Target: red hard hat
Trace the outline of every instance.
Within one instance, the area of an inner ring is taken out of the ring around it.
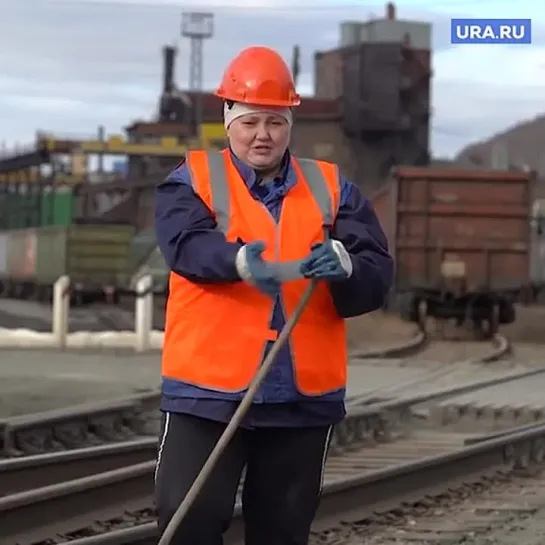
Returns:
[[[221,82],[215,94],[222,99],[237,102],[267,106],[286,107],[298,106],[301,100],[295,89],[295,84],[290,69],[281,56],[275,51],[266,47],[250,47],[239,53],[226,69]]]

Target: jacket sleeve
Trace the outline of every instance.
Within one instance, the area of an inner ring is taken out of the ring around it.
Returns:
[[[155,192],[155,229],[157,243],[168,266],[172,271],[196,283],[216,283],[240,281],[235,265],[236,255],[242,244],[228,242],[223,233],[219,230],[210,209],[194,191],[191,184],[187,166],[183,163],[168,175],[164,182],[157,186]]]
[[[332,230],[331,237],[341,242],[349,253],[353,266],[352,276],[344,281],[330,284],[330,288],[337,311],[341,317],[348,318],[364,314],[382,308],[385,303],[393,281],[394,271],[394,262],[389,252],[387,240],[371,204],[364,196],[357,186],[341,179],[341,195],[339,208],[335,224]]]

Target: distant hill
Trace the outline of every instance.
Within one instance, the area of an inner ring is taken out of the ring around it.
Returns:
[[[531,120],[525,120],[497,134],[486,140],[474,143],[462,149],[454,159],[458,162],[465,165],[473,165],[479,167],[508,168],[512,166],[520,168],[527,168],[537,171],[541,176],[545,176],[545,115],[540,115]]]

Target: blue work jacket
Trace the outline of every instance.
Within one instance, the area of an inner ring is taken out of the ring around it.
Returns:
[[[187,167],[183,161],[156,189],[155,225],[157,242],[169,268],[176,273],[196,283],[229,282],[240,281],[235,266],[235,257],[242,244],[228,242],[222,232],[216,228],[215,219],[208,208],[192,188]],[[341,193],[338,214],[330,237],[341,241],[350,254],[353,265],[353,274],[345,281],[330,284],[333,301],[340,316],[346,319],[382,308],[393,280],[393,261],[389,253],[386,237],[369,202],[356,185],[341,178]],[[288,427],[334,425],[345,416],[345,389],[319,397],[308,398],[299,393],[295,385],[293,367],[289,344],[285,344],[260,390],[244,422],[245,427]],[[223,422],[228,421],[238,405],[241,395],[211,391],[163,377],[161,410],[184,413]],[[260,183],[256,172],[233,155],[233,161],[253,198],[263,203],[278,222],[284,196],[297,181],[288,151],[285,156],[280,176],[265,183]],[[278,299],[274,308],[271,328],[280,331],[286,321]]]

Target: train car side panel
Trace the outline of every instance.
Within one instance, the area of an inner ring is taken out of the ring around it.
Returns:
[[[37,256],[37,238],[35,229],[19,229],[7,232],[7,268],[10,279],[17,281],[24,281],[31,282],[36,278]]]
[[[135,229],[131,225],[76,224],[68,227],[56,226],[16,230],[7,232],[7,274],[2,283],[4,295],[22,298],[34,297],[47,299],[51,297],[53,284],[61,275],[68,275],[71,280],[73,294],[76,300],[108,298],[118,292],[129,289],[131,272],[130,248]]]
[[[488,179],[484,177],[471,177],[462,170],[456,178],[428,178],[422,168],[416,175],[404,173],[402,168],[398,180],[397,232],[396,238],[397,287],[401,290],[417,287],[428,288],[439,288],[448,280],[454,278],[464,278],[466,291],[499,290],[515,290],[527,284],[530,264],[529,177],[515,173],[505,173],[504,179]]]
[[[536,199],[533,204],[532,217],[531,256],[530,274],[531,278],[531,282],[536,295],[543,290],[545,283],[545,199]]]
[[[419,323],[424,329],[427,315],[439,319],[455,319],[458,325],[472,321],[476,329],[488,336],[494,334],[500,324],[511,323],[515,318],[514,299],[529,289],[530,263],[530,208],[533,178],[530,173],[453,170],[409,167],[392,171],[393,182],[389,182],[388,197],[378,194],[376,206],[381,222],[389,234],[390,248],[396,262],[395,299],[403,317]]]
[[[36,230],[37,246],[37,263],[35,280],[37,284],[44,285],[53,285],[60,276],[67,274],[66,268],[67,254],[67,233],[66,229],[50,226],[41,228]]]
[[[91,282],[98,285],[123,286],[129,281],[131,255],[131,243],[134,233],[134,229],[126,225],[72,225],[67,232],[67,272],[75,282]]]

